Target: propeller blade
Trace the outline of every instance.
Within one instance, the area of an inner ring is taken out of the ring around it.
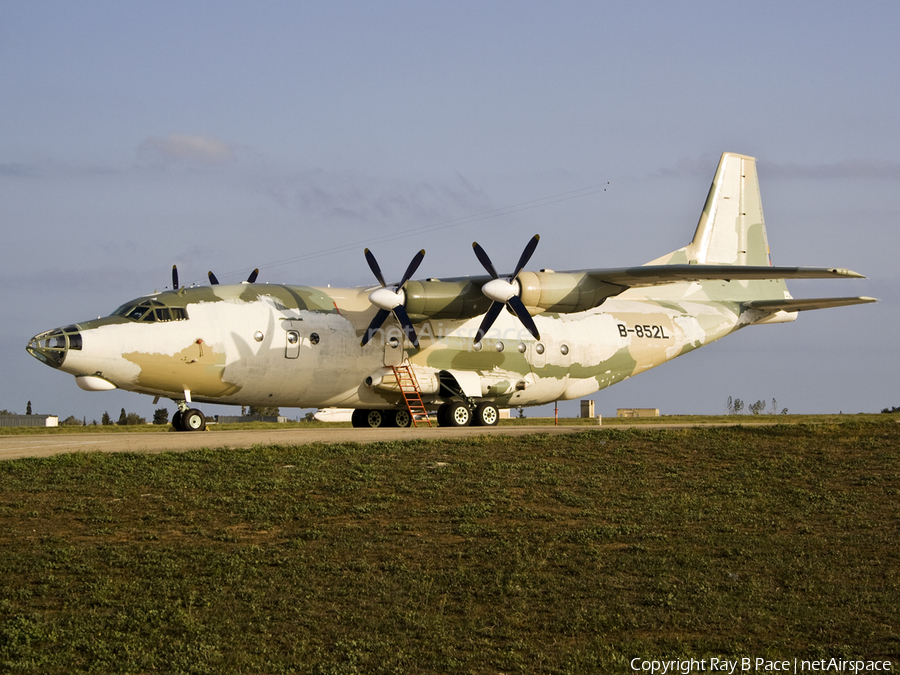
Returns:
[[[251,284],[255,282],[258,277],[259,273],[259,269],[257,268],[253,270],[253,271],[250,275],[247,280],[247,282]]]
[[[361,346],[365,346],[378,331],[391,313],[390,310],[380,309],[376,314],[366,331],[361,342]]]
[[[527,263],[533,254],[538,244],[540,237],[536,234],[528,243],[525,248],[510,279],[511,280],[518,276],[518,275]]]
[[[485,315],[475,337],[475,343],[479,343],[489,330],[492,325],[499,315],[505,304],[494,301],[491,305]]]
[[[503,306],[508,306],[512,312],[516,314],[523,325],[536,339],[541,339],[535,324],[520,297],[521,287],[516,278],[533,255],[540,239],[539,235],[534,235],[528,242],[519,259],[514,272],[508,279],[501,280],[487,254],[477,242],[473,243],[473,248],[478,259],[489,273],[493,279],[483,285],[482,292],[493,301],[485,315],[475,337],[476,344],[484,337],[498,316]]]
[[[410,263],[401,281],[398,285],[397,289],[403,288],[407,282],[415,272],[421,263],[425,255],[425,250],[421,249],[414,257]]]
[[[407,337],[414,346],[418,349],[419,347],[419,343],[416,332],[411,322],[407,313],[402,305],[397,305],[393,310],[394,315],[402,326]]]
[[[178,282],[178,278],[177,265],[173,265],[172,272],[172,276],[173,290],[178,290],[179,287]]]
[[[378,281],[380,282],[383,287],[387,286],[380,268],[374,256],[367,247],[365,250],[365,256],[370,268]]]
[[[508,300],[508,304],[513,310],[521,322],[535,339],[540,340],[540,335],[534,322],[527,310],[524,304],[518,296],[513,296]]]
[[[497,279],[499,277],[490,259],[484,250],[477,242],[473,242],[473,248],[476,256],[483,266],[493,279]]]
[[[212,271],[208,271],[208,275],[211,285],[218,285],[219,283],[218,279]]]

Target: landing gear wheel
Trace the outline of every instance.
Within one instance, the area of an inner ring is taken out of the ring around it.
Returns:
[[[388,412],[386,416],[386,421],[388,426],[403,428],[409,428],[412,424],[412,418],[408,410],[404,409],[400,409],[392,412]]]
[[[182,412],[178,409],[173,415],[171,422],[172,426],[176,431],[182,431],[181,424]]]
[[[181,413],[180,424],[181,431],[202,431],[206,429],[206,421],[205,417],[201,411],[197,409],[190,409]]]
[[[462,401],[453,401],[442,405],[438,413],[438,418],[439,426],[458,427],[462,427],[469,426],[472,420],[472,412],[468,405]]]
[[[472,426],[496,426],[499,421],[499,410],[493,403],[487,402],[480,402],[475,409],[474,416],[472,422]]]
[[[365,416],[367,412],[366,410],[358,409],[354,409],[351,416],[351,423],[352,427],[356,428],[360,428],[365,426]]]
[[[367,410],[357,409],[352,413],[351,422],[353,427],[370,428],[375,428],[385,426],[385,412],[381,410]]]
[[[447,421],[447,412],[451,404],[449,401],[440,405],[436,413],[436,417],[437,421],[439,427],[445,427],[450,425]]]

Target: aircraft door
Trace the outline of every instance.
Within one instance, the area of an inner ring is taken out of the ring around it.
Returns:
[[[529,344],[530,360],[533,368],[540,369],[546,367],[546,345],[542,342],[534,342]]]
[[[382,332],[384,343],[384,365],[388,367],[401,365],[405,358],[405,335],[399,327],[392,326]]]
[[[298,327],[294,325],[296,322],[287,322],[286,329],[286,337],[285,358],[290,359],[297,359],[300,354],[300,350],[302,342],[301,335]]]

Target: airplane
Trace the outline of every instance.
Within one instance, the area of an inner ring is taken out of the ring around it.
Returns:
[[[178,407],[171,424],[179,431],[203,430],[207,421],[195,403],[312,408],[351,408],[354,427],[410,426],[417,421],[398,373],[404,368],[415,376],[422,412],[435,413],[440,426],[496,425],[500,408],[517,408],[585,397],[749,326],[793,321],[801,311],[875,302],[871,297],[792,298],[784,280],[864,278],[846,268],[772,267],[754,157],[723,153],[692,240],[682,248],[637,267],[561,271],[525,269],[539,242],[537,234],[528,242],[511,274],[499,275],[486,251],[475,242],[472,247],[487,276],[412,280],[426,252],[418,251],[398,283],[388,284],[373,254],[366,248],[364,256],[379,285],[363,289],[257,284],[258,269],[241,284],[224,285],[210,272],[210,286],[179,287],[175,266],[172,288],[126,302],[108,316],[44,332],[30,339],[26,350],[48,366],[73,375],[79,387],[90,392],[120,389],[172,400]]]

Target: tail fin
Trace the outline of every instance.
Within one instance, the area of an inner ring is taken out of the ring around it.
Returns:
[[[689,245],[650,264],[720,264],[765,266],[771,264],[758,183],[755,158],[732,153],[723,153],[692,241]]]

